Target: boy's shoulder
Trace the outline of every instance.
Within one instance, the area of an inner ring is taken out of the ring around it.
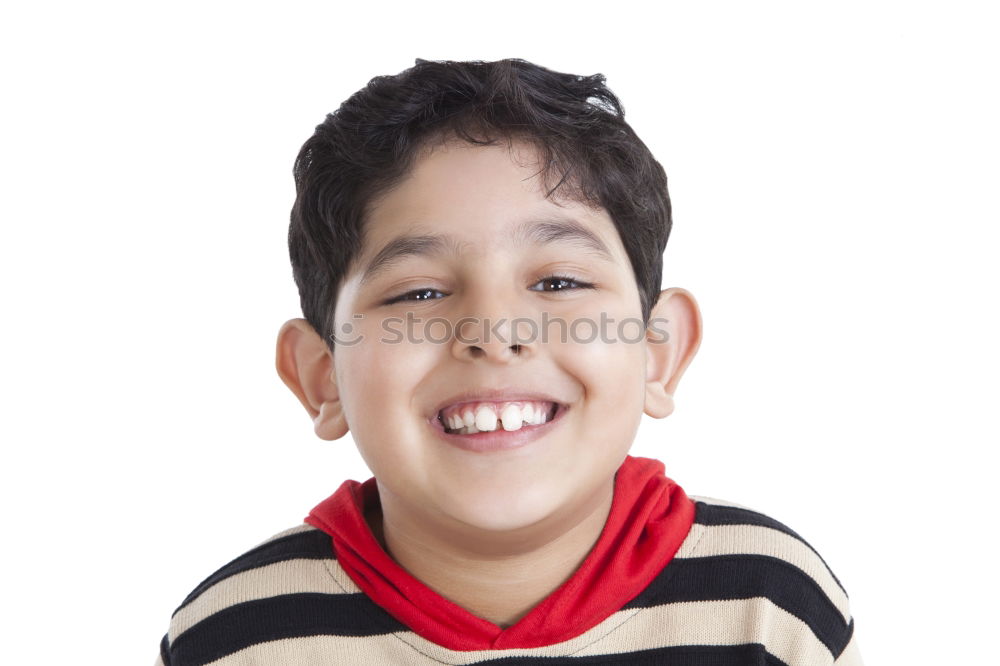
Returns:
[[[368,599],[337,563],[330,535],[313,526],[303,523],[273,535],[219,568],[193,589],[172,615],[167,633],[162,637],[158,666],[205,664],[259,642],[278,627],[307,627],[318,618],[324,618],[331,626],[314,628],[353,635],[399,630],[399,624]],[[233,644],[245,636],[246,646]]]
[[[700,495],[688,495],[689,499],[695,504],[695,516],[692,528],[677,554],[677,558],[741,556],[769,557],[793,566],[809,574],[814,581],[830,593],[831,600],[847,610],[847,595],[843,586],[817,551],[793,529],[769,515],[747,506],[726,500]]]
[[[768,632],[781,637],[809,632],[817,648],[824,648],[842,663],[855,663],[854,623],[847,594],[844,587],[818,552],[792,528],[764,513],[734,502],[701,495],[688,495],[695,506],[694,524],[670,565],[644,594],[648,603],[684,608],[693,623],[699,612],[697,605],[703,605],[712,617],[726,616],[754,617],[772,626],[760,628],[754,639],[764,641]],[[808,645],[811,641],[803,638],[797,645]]]

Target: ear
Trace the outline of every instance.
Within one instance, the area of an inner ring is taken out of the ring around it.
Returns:
[[[696,301],[690,293],[682,288],[674,287],[661,292],[652,310],[646,336],[646,382],[645,413],[655,418],[663,418],[671,414],[674,408],[673,396],[680,378],[697,351],[702,337],[701,315]]]
[[[337,388],[333,355],[309,322],[301,317],[286,322],[279,331],[276,347],[276,368],[279,376],[300,401],[313,421],[315,434],[323,440],[337,440],[349,431]]]

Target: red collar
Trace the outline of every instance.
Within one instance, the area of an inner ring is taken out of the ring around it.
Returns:
[[[436,593],[396,563],[379,545],[364,518],[364,507],[377,501],[377,486],[374,476],[363,483],[348,479],[329,497],[311,511],[305,522],[331,535],[338,562],[350,578],[376,603],[423,638],[452,650],[534,648],[568,640],[599,624],[639,594],[671,560],[689,531],[694,519],[694,504],[680,487],[664,475],[664,463],[654,459],[627,456],[615,476],[614,495],[609,517],[595,546],[572,576],[516,623],[505,629],[473,614]]]

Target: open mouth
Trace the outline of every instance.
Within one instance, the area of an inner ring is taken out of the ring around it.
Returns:
[[[556,402],[546,403],[526,401],[506,404],[499,407],[492,404],[466,405],[458,408],[439,411],[436,419],[447,434],[458,435],[474,435],[495,432],[513,432],[540,427],[552,421],[565,407]]]

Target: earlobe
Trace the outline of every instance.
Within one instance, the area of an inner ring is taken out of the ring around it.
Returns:
[[[281,327],[277,338],[275,363],[277,372],[282,381],[297,397],[313,421],[315,434],[323,440],[336,440],[348,432],[348,426],[343,412],[335,377],[333,355],[307,320],[297,317],[288,321]]]
[[[701,341],[702,327],[700,311],[694,297],[685,289],[674,287],[662,291],[651,312],[646,341],[647,351],[645,413],[655,418],[663,418],[670,415],[674,408],[673,396],[682,375],[696,353]]]

